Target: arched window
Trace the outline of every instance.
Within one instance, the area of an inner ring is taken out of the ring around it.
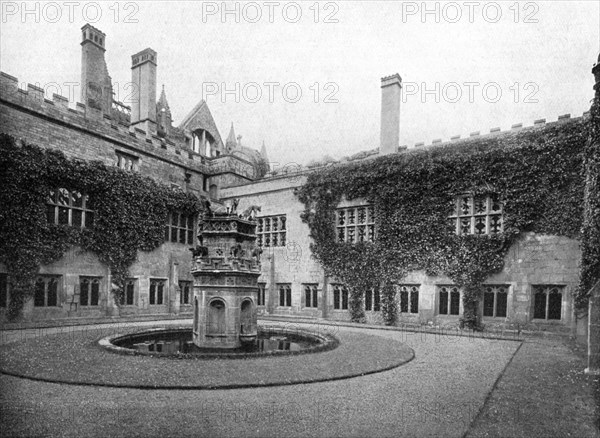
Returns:
[[[241,308],[240,321],[241,325],[240,334],[247,334],[253,332],[252,316],[253,308],[253,304],[251,300],[247,299],[242,302]]]
[[[225,321],[225,303],[219,299],[211,301],[208,310],[208,321],[207,334],[212,335],[221,335],[225,334],[225,328],[226,330]]]
[[[215,143],[214,137],[207,131],[203,129],[198,129],[192,133],[192,150],[197,153],[207,157],[211,157],[216,155],[213,150],[213,146]]]

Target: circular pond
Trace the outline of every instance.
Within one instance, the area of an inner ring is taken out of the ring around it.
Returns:
[[[196,346],[193,342],[193,334],[191,328],[161,328],[126,334],[119,334],[104,338],[99,341],[100,345],[116,353],[165,357],[188,358],[239,358],[261,356],[295,354],[312,353],[330,350],[337,347],[339,342],[332,335],[296,330],[288,330],[278,327],[259,327],[256,340],[245,342],[240,347],[232,349],[216,348],[203,348]]]

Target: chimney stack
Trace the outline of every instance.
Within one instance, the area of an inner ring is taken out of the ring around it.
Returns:
[[[401,87],[401,77],[397,72],[396,74],[382,78],[381,83],[382,94],[381,107],[380,147],[380,155],[384,155],[397,152],[399,144],[400,105]]]
[[[81,102],[87,106],[101,111],[105,114],[110,114],[112,107],[112,86],[111,79],[108,73],[104,55],[106,37],[104,33],[89,24],[85,24],[81,29],[83,38],[81,43],[82,49],[81,92]]]
[[[156,100],[156,79],[157,53],[150,48],[146,49],[132,56],[132,79],[133,89],[131,107],[131,127],[136,127],[144,130],[148,133],[157,133]]]

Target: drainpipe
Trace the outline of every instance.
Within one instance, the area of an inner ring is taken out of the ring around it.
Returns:
[[[323,279],[323,284],[321,300],[321,305],[322,317],[323,319],[327,319],[328,315],[328,304],[327,300],[328,280],[328,276],[324,274]]]
[[[271,253],[266,257],[270,261],[269,280],[269,299],[267,307],[267,312],[272,315],[274,311],[274,306],[276,298],[275,271],[275,258],[274,253],[270,247]]]

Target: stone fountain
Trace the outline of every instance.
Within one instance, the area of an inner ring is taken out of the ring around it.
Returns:
[[[240,347],[244,342],[253,342],[257,336],[257,320],[258,278],[261,274],[260,263],[260,250],[256,245],[256,223],[253,218],[258,208],[252,208],[238,216],[236,212],[237,201],[232,207],[228,207],[226,212],[210,211],[210,203],[200,223],[199,239],[201,243],[194,251],[193,266],[191,272],[194,278],[193,291],[194,320],[193,325],[193,343],[199,347],[231,349]]]

